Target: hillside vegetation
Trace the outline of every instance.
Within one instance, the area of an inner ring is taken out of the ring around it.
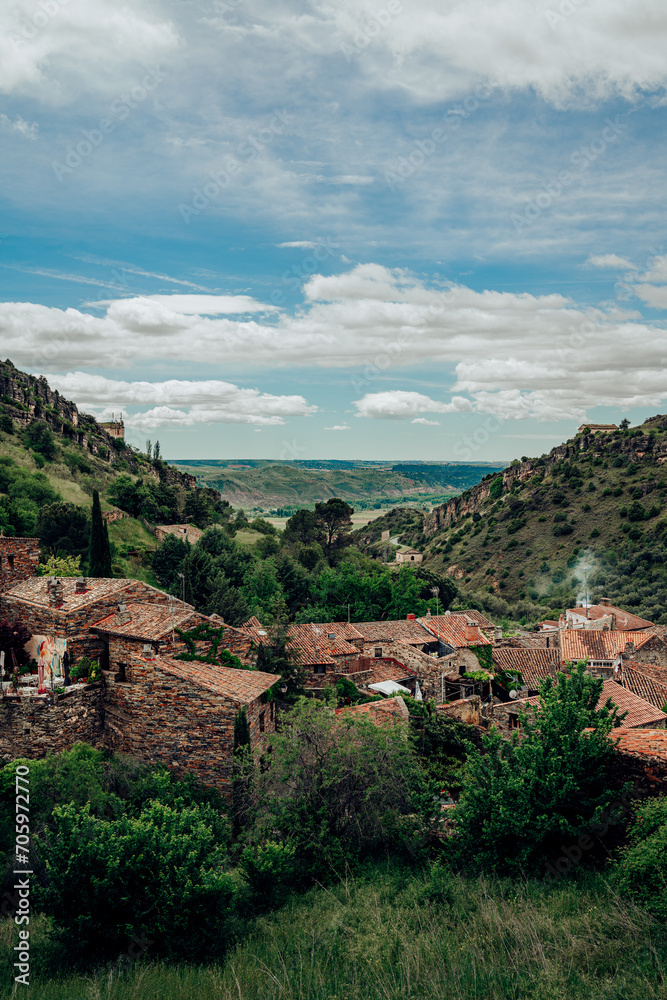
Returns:
[[[233,505],[264,510],[284,508],[288,517],[295,509],[334,497],[339,497],[360,507],[391,499],[410,498],[421,501],[439,502],[476,483],[490,471],[501,469],[504,463],[472,465],[438,464],[395,464],[375,462],[292,461],[274,462],[256,460],[220,461],[196,461],[178,460],[173,464],[196,477],[199,483],[218,489],[224,498]]]
[[[636,429],[624,426],[612,434],[580,434],[541,458],[516,461],[502,473],[488,476],[477,486],[425,518],[423,547],[428,567],[448,574],[483,602],[491,596],[502,599],[489,602],[497,612],[513,612],[516,618],[540,605],[546,612],[570,606],[587,592],[593,601],[603,595],[653,621],[667,624],[667,519],[664,515],[667,492],[667,417],[655,416]]]

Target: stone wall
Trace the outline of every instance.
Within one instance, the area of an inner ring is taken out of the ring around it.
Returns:
[[[424,699],[434,698],[437,704],[442,703],[442,686],[441,679],[442,675],[458,671],[461,660],[457,654],[440,658],[432,657],[418,649],[407,644],[396,641],[387,641],[383,642],[365,642],[363,647],[364,655],[372,658],[376,648],[381,648],[383,657],[392,657],[416,673]],[[480,669],[479,664],[475,656],[467,650],[476,665],[472,669]]]
[[[191,771],[200,781],[217,787],[226,794],[231,791],[231,771],[234,721],[238,707],[234,702],[162,671],[156,665],[157,661],[135,657],[128,666],[126,683],[117,683],[111,673],[104,676],[108,686],[105,707],[105,744],[109,749],[128,754],[147,763],[162,762],[180,775]],[[246,707],[253,749],[260,752],[265,739],[275,728],[274,705],[259,698]],[[265,729],[261,732],[260,717],[263,713]]]
[[[77,742],[84,742],[97,747],[103,747],[104,727],[104,692],[100,682],[84,687],[73,687],[64,694],[37,697],[9,696],[0,701],[0,756],[9,759],[24,757],[31,759],[43,758],[50,752],[57,753],[70,748]]]
[[[39,540],[34,538],[21,538],[0,536],[0,591],[4,591],[24,580],[36,575],[39,561]]]

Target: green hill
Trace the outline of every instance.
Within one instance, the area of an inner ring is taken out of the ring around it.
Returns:
[[[360,508],[373,506],[383,500],[389,502],[409,498],[415,501],[439,502],[475,484],[490,471],[499,471],[505,463],[472,465],[448,463],[396,463],[313,460],[293,461],[245,460],[182,460],[173,462],[177,467],[195,476],[200,484],[215,488],[232,505],[257,510],[285,509],[289,512],[337,496]]]
[[[664,516],[667,491],[667,417],[657,415],[635,428],[625,428],[609,433],[581,433],[539,458],[513,462],[503,473],[489,475],[478,485],[430,513],[424,520],[424,551],[426,564],[457,579],[461,588],[500,611],[531,616],[570,606],[587,589],[592,599],[604,596],[658,623],[667,624],[667,520]]]
[[[197,487],[195,479],[161,460],[143,454],[110,435],[92,416],[79,412],[75,404],[51,390],[46,380],[17,370],[9,360],[0,364],[0,527],[4,533],[42,537],[45,508],[65,504],[58,512],[60,523],[64,526],[62,542],[43,546],[61,554],[79,554],[86,545],[86,516],[76,515],[76,509],[88,513],[94,488],[101,494],[103,511],[115,506],[104,498],[110,489],[122,495],[121,485],[130,483],[145,498],[143,516],[165,523],[177,523],[203,506],[210,510],[222,505],[217,491]],[[114,573],[152,580],[147,558],[156,540],[137,511],[119,503],[123,510],[138,516],[122,518],[109,524],[109,535],[114,547]]]

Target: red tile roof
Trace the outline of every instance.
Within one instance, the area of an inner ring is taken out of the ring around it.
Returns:
[[[167,657],[156,657],[152,662],[156,669],[177,677],[192,684],[240,704],[249,704],[254,701],[280,680],[280,675],[271,674],[258,671],[219,667],[197,661],[182,661]]]
[[[379,725],[385,725],[389,723],[404,722],[409,721],[409,712],[401,695],[395,697],[348,707],[341,708],[336,710],[336,716],[361,715],[369,717],[372,721]]]
[[[454,648],[466,648],[471,646],[488,645],[493,645],[491,641],[481,630],[477,623],[468,625],[468,621],[472,624],[473,618],[468,618],[467,613],[451,613],[453,614],[419,618],[419,623],[435,636]]]
[[[86,578],[85,583],[86,589],[84,593],[76,593],[76,578],[58,578],[62,586],[63,602],[56,610],[64,612],[84,607],[100,600],[118,595],[118,601],[123,602],[122,592],[137,585],[137,581],[126,579]],[[19,583],[4,594],[4,600],[24,602],[49,608],[48,577],[32,577]],[[163,593],[144,583],[145,590],[154,590],[158,593]]]
[[[340,657],[356,658],[360,655],[358,648],[347,641],[344,635],[348,627],[346,623],[320,623],[295,625],[289,628],[290,645],[299,650],[302,664],[307,666],[316,664],[336,662]],[[331,634],[335,638],[328,638]]]
[[[629,729],[653,725],[654,727],[667,720],[667,715],[614,681],[604,681],[602,693],[598,702],[598,707],[604,705],[609,698],[618,707],[621,714],[627,710],[628,714],[623,721],[624,728]],[[540,701],[540,695],[514,702],[514,704],[521,709],[529,705],[537,705]]]
[[[637,650],[652,638],[652,633],[648,632],[614,631],[605,631],[582,629],[566,629],[561,632],[561,648],[562,660],[566,663],[581,659],[604,660],[614,660],[625,651],[627,642],[633,641]]]
[[[620,679],[620,683],[630,691],[661,710],[667,702],[667,684],[654,679],[626,662],[623,666]]]
[[[247,622],[243,623],[242,628],[263,628],[262,624],[256,616],[252,616]]]
[[[434,637],[416,620],[392,620],[388,621],[355,622],[352,628],[367,642],[400,641],[411,645],[424,645],[434,641]]]
[[[485,617],[481,612],[476,609],[467,609],[459,614],[465,615],[469,620],[474,621],[483,629],[495,628],[495,624]]]
[[[416,673],[404,665],[397,663],[386,662],[378,659],[377,663],[374,663],[371,676],[363,681],[364,686],[379,683],[386,681],[394,681],[399,683],[416,679]],[[349,678],[354,681],[355,673],[350,673]]]
[[[499,669],[511,672],[520,671],[524,681],[529,690],[539,690],[542,680],[551,675],[560,668],[560,652],[556,649],[534,648],[518,648],[496,647],[492,652],[494,666]]]
[[[175,600],[172,611],[169,605],[158,605],[140,602],[127,604],[125,613],[116,612],[95,623],[92,627],[107,634],[123,636],[151,641],[171,636],[172,627],[187,630],[195,627],[201,621],[207,620],[204,616],[197,613],[189,606]],[[123,620],[129,614],[129,620]]]
[[[591,620],[596,620],[611,615],[616,615],[616,630],[621,631],[634,631],[651,627],[653,623],[638,616],[630,612],[611,605],[592,605],[587,608],[582,607],[578,608],[568,609],[568,613],[578,615]]]
[[[667,729],[629,729],[625,727],[621,727],[612,731],[612,738],[619,738],[617,745],[617,750],[647,760],[659,760],[667,762]]]

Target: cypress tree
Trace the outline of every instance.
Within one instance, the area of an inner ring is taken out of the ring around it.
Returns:
[[[232,768],[232,814],[234,831],[237,835],[244,825],[245,817],[250,804],[250,791],[252,767],[252,754],[250,740],[250,730],[245,705],[236,712],[234,726]]]
[[[91,520],[88,560],[88,576],[96,578],[108,578],[112,576],[110,547],[108,536],[108,528],[102,516],[98,490],[94,490]]]

